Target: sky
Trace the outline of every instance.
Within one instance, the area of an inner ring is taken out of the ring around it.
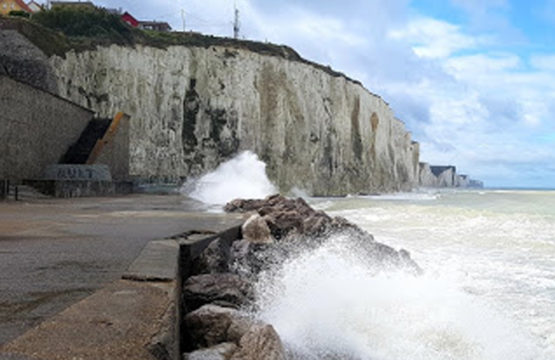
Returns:
[[[403,121],[421,147],[421,160],[436,165],[456,165],[458,172],[484,181],[489,187],[532,187],[555,188],[555,21],[555,0],[278,0],[95,0],[96,5],[127,10],[139,19],[167,21],[177,30],[183,30],[183,12],[186,30],[231,37],[234,5],[239,9],[241,38],[290,45],[305,58],[331,67],[361,81],[368,90],[379,95],[390,104],[396,116]]]

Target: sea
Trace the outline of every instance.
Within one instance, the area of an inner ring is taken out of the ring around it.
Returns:
[[[318,248],[303,252],[288,260],[279,270],[262,277],[256,286],[257,304],[254,316],[273,324],[293,359],[441,360],[555,360],[555,190],[447,190],[417,190],[407,193],[337,198],[306,198],[312,206],[333,216],[342,216],[374,235],[375,240],[398,249],[406,249],[423,270],[423,274],[418,276],[401,271],[376,274],[345,239],[330,239]]]

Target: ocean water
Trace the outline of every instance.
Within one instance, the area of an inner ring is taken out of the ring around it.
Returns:
[[[311,205],[332,215],[345,217],[374,235],[376,240],[394,247],[407,249],[425,272],[423,276],[416,277],[402,273],[373,275],[354,249],[344,241],[332,241],[313,251],[289,260],[281,269],[259,282],[257,290],[260,311],[256,315],[273,324],[295,359],[381,359],[385,360],[418,359],[467,359],[496,360],[555,359],[555,191],[510,191],[470,190],[466,191],[438,191],[366,197],[352,197],[336,199],[310,199]]]
[[[383,272],[378,274],[349,239],[341,236],[329,239],[318,248],[299,253],[273,271],[263,274],[255,286],[256,310],[253,315],[272,324],[276,329],[292,359],[431,360],[555,360],[555,191],[465,190],[445,190],[361,197],[307,199],[311,205],[332,215],[345,217],[375,236],[376,240],[398,249],[405,248],[424,271],[424,275],[416,276],[400,272]],[[238,197],[264,197],[276,191],[265,175],[265,166],[254,154],[246,152],[196,181],[186,184],[182,190],[185,194],[204,202],[208,211],[221,211],[221,204]],[[302,196],[303,192],[297,189],[294,196]]]

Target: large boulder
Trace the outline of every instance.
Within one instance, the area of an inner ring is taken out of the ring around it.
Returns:
[[[230,260],[231,262],[230,269],[234,272],[251,281],[255,281],[258,274],[264,270],[268,270],[280,264],[287,256],[288,252],[288,248],[275,243],[271,244],[259,244],[250,242],[244,239],[233,242],[230,253]]]
[[[254,214],[246,220],[241,229],[243,239],[253,243],[262,244],[269,244],[274,242],[270,229],[266,221],[258,214]]]
[[[230,247],[227,242],[225,242],[219,239],[216,239],[209,244],[207,248],[203,250],[199,256],[193,260],[192,267],[192,273],[195,274],[224,273],[229,271],[229,259]]]
[[[265,324],[252,326],[249,330],[241,339],[239,343],[239,348],[230,359],[234,360],[286,360],[285,351],[281,339],[275,330],[271,325]]]
[[[214,346],[220,343],[227,342],[238,342],[251,327],[257,324],[254,320],[237,310],[232,308],[228,308],[211,304],[202,306],[198,309],[187,314],[184,319],[187,327],[189,339],[193,348],[197,349]]]
[[[211,303],[228,307],[238,308],[247,303],[252,297],[250,284],[238,275],[227,273],[219,273],[215,274],[204,274],[189,277],[183,285],[183,296],[187,310],[192,311],[206,304]]]
[[[205,305],[200,308],[187,314],[184,319],[187,326],[189,336],[194,348],[199,348],[210,347],[227,341],[227,331],[233,320],[233,318],[238,316],[238,311],[234,309],[222,307],[215,305]]]

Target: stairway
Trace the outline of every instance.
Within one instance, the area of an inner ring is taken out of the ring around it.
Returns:
[[[65,164],[85,164],[89,157],[98,140],[103,138],[112,121],[111,119],[92,119],[89,123],[76,143],[71,146],[61,160],[60,163]]]

